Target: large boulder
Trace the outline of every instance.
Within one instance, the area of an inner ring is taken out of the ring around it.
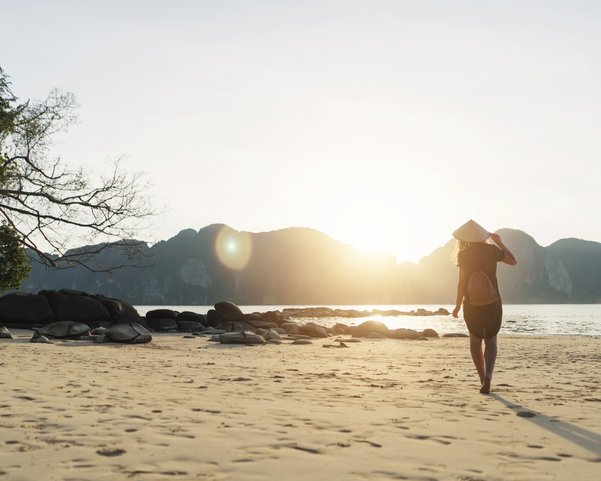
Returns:
[[[210,326],[215,326],[224,320],[226,316],[222,313],[214,309],[210,309],[207,313],[206,317],[206,321],[209,327]]]
[[[433,329],[429,328],[422,330],[422,336],[425,337],[431,337],[435,338],[439,337],[438,333]]]
[[[126,323],[139,322],[140,316],[137,310],[130,304],[122,300],[113,298],[109,298],[102,295],[91,296],[100,302],[108,311],[113,323]]]
[[[154,309],[156,310],[151,310],[146,313],[146,320],[155,319],[169,319],[176,320],[178,316],[179,312],[169,309]]]
[[[265,320],[249,319],[245,319],[246,323],[247,322],[255,328],[266,329],[273,329],[279,327],[279,324]]]
[[[301,325],[299,323],[292,321],[288,322],[285,322],[280,325],[281,328],[285,330],[288,334],[298,334],[300,330]]]
[[[70,293],[74,291],[46,291],[39,291],[46,298],[52,309],[57,321],[70,321],[84,323],[89,325],[93,325],[111,322],[111,318],[107,309],[102,303],[88,295],[78,293]]]
[[[368,320],[352,328],[352,335],[355,337],[369,337],[372,333],[376,333],[380,334],[384,336],[388,336],[390,331],[388,327],[383,323],[379,321],[372,320]]]
[[[221,301],[214,305],[215,310],[225,315],[231,315],[242,314],[241,310],[238,306],[231,302],[227,301]]]
[[[183,311],[178,314],[176,319],[177,327],[178,331],[185,332],[194,332],[203,330],[206,325],[206,318],[204,315],[189,311]]]
[[[87,324],[70,321],[59,321],[48,324],[36,330],[38,334],[50,338],[75,339],[85,335],[89,334],[90,328]]]
[[[226,320],[228,321],[223,321],[214,326],[217,329],[223,330],[228,332],[249,331],[254,331],[255,327],[247,321],[241,320]]]
[[[24,293],[11,293],[0,298],[0,323],[5,326],[17,328],[22,327],[28,328],[33,327],[38,327],[55,321],[55,316],[48,301],[45,296],[41,295]]]
[[[263,337],[268,341],[281,341],[281,335],[277,330],[273,329],[269,329]]]
[[[394,330],[390,332],[389,337],[396,339],[408,339],[412,340],[421,339],[425,339],[421,332],[418,332],[414,330],[410,329],[403,328],[399,328]]]
[[[200,322],[184,320],[179,320],[179,319],[175,321],[177,325],[177,330],[181,332],[195,332],[204,330],[204,325]]]
[[[108,328],[103,332],[107,340],[115,342],[139,344],[140,343],[146,343],[152,341],[152,335],[148,330],[138,323],[134,323],[128,324],[117,324]]]
[[[152,330],[157,331],[178,331],[178,326],[176,319],[165,318],[146,318],[146,323]]]
[[[306,335],[315,338],[325,338],[329,336],[325,328],[316,324],[312,323],[307,323],[299,327],[299,334]]]
[[[341,323],[336,323],[332,328],[332,333],[335,335],[340,335],[342,334],[347,335],[352,334],[352,329],[351,327]]]
[[[261,336],[252,332],[246,331],[239,331],[237,332],[230,332],[223,334],[219,335],[219,342],[223,344],[244,344],[248,345],[259,344],[264,344],[266,343],[265,339]]]
[[[275,324],[280,324],[282,321],[280,314],[278,311],[266,311],[268,312],[261,313],[260,316],[266,321],[271,322]]]
[[[185,311],[178,313],[176,319],[179,323],[179,321],[192,321],[204,324],[206,323],[206,317],[205,315],[189,311]]]

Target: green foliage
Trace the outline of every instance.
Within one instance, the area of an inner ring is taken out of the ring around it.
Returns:
[[[4,222],[0,226],[0,292],[12,289],[18,289],[23,281],[27,278],[31,268],[23,246],[19,239],[18,233]],[[17,117],[21,109],[13,105],[16,99],[9,89],[9,84],[2,69],[0,67],[0,145],[2,145],[7,136],[14,130]],[[0,151],[0,188],[5,188],[9,183],[15,169],[6,162],[5,152]]]
[[[10,90],[8,81],[1,67],[0,68],[0,146],[4,145],[6,139],[14,129],[16,120],[21,108],[13,105],[17,100]],[[0,189],[6,186],[11,175],[12,167],[6,160],[4,149],[0,149]]]
[[[9,83],[1,67],[0,68],[0,139],[13,128],[15,120],[20,109],[13,107],[13,104],[16,100],[9,87]]]
[[[18,289],[23,281],[26,279],[31,269],[29,262],[24,249],[18,238],[17,233],[9,226],[5,224],[0,224],[0,293],[12,289]]]

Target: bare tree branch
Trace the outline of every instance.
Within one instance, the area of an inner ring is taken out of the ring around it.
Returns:
[[[75,121],[76,100],[71,93],[52,90],[47,98],[40,102],[27,101],[20,104],[12,93],[5,73],[0,67],[0,217],[16,234],[20,243],[32,253],[34,260],[54,267],[83,266],[91,270],[109,271],[122,266],[99,266],[94,257],[108,249],[128,249],[132,254],[123,265],[131,265],[129,258],[139,262],[136,256],[145,244],[140,241],[132,240],[141,227],[141,222],[154,214],[151,204],[145,197],[141,174],[126,174],[120,167],[120,160],[115,161],[107,175],[93,179],[84,174],[82,169],[69,167],[58,157],[53,159],[49,154],[54,134],[63,131]],[[73,250],[68,249],[72,239],[80,239],[91,245],[85,248]]]

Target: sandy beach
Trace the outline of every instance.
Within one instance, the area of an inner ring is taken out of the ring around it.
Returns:
[[[29,344],[30,331],[13,330],[14,340],[0,339],[0,479],[42,481],[199,479],[204,480],[450,480],[473,481],[516,480],[599,480],[601,475],[601,354],[599,337],[500,337],[498,366],[491,396],[481,396],[465,338],[444,338],[421,341],[364,339],[345,348],[323,348],[334,343],[328,338],[305,345],[228,346],[209,342],[204,336],[190,339],[175,334],[155,335],[150,345],[96,345],[80,341],[57,341],[53,344]]]

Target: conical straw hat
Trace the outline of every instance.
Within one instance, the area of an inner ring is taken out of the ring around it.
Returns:
[[[488,239],[490,235],[489,232],[473,220],[470,220],[457,229],[453,233],[453,237],[459,240],[469,242],[482,242]]]

